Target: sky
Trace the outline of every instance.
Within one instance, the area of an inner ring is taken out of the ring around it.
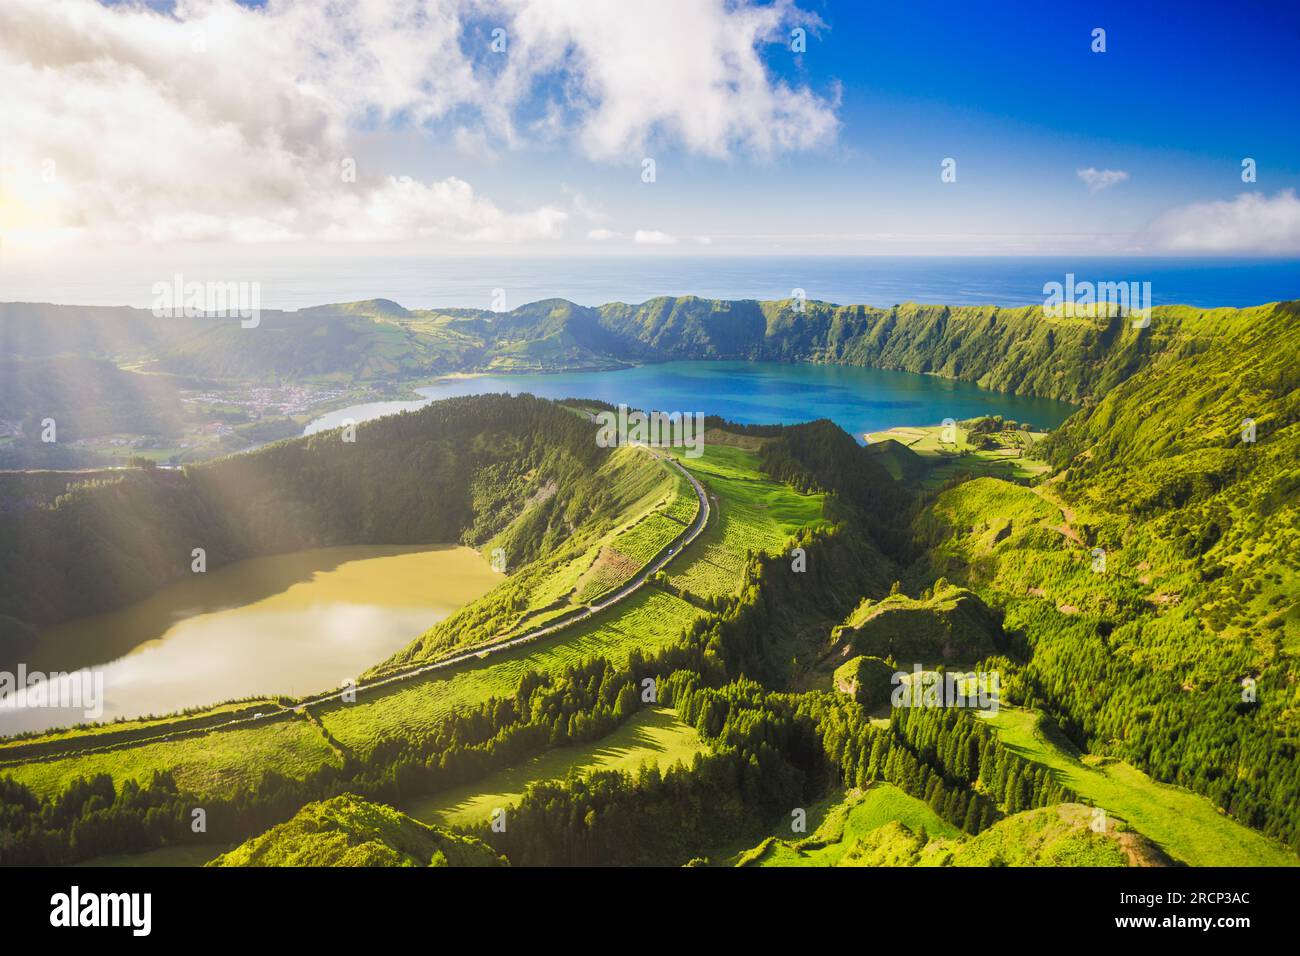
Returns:
[[[1290,3],[935,3],[529,0],[358,0],[351,2],[3,0],[0,23],[0,263],[142,260],[181,248],[215,255],[598,254],[1300,255],[1300,6]]]

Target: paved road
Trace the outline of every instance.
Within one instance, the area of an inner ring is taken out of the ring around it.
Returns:
[[[179,737],[206,733],[255,722],[264,723],[302,712],[303,708],[342,699],[347,693],[369,691],[477,659],[483,659],[544,638],[592,617],[627,599],[643,588],[654,574],[661,570],[702,533],[711,514],[708,496],[699,481],[674,459],[647,448],[650,453],[685,476],[696,493],[699,507],[695,521],[632,579],[616,591],[596,603],[570,613],[560,620],[513,638],[383,676],[348,688],[305,699],[290,707],[261,713],[199,728],[109,744],[103,747],[69,748],[81,752],[116,749]],[[43,761],[59,754],[42,754]]]

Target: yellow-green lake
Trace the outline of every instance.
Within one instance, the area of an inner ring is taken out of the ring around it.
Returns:
[[[236,698],[274,694],[304,695],[340,686],[503,580],[477,551],[461,546],[337,546],[254,559],[185,579],[127,607],[45,629],[28,664],[29,671],[68,672],[84,669],[103,675],[103,711],[95,720],[162,714]],[[21,706],[0,709],[0,736],[86,722],[85,710]]]

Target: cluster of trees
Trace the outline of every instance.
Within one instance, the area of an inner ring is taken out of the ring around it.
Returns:
[[[658,699],[644,683],[676,662],[688,662],[694,657],[686,647],[668,647],[651,659],[635,651],[625,667],[616,668],[603,658],[592,659],[555,676],[531,671],[524,675],[514,696],[490,699],[475,707],[448,715],[430,733],[409,737],[391,737],[380,742],[355,766],[354,779],[365,793],[396,801],[472,782],[501,767],[512,765],[553,747],[599,739],[607,735],[643,706]]]
[[[1078,745],[1127,760],[1157,778],[1199,791],[1246,824],[1293,846],[1300,846],[1300,758],[1294,738],[1294,721],[1287,712],[1297,698],[1284,668],[1253,671],[1255,665],[1239,646],[1201,647],[1196,653],[1201,660],[1172,672],[1164,667],[1135,666],[1127,654],[1116,654],[1115,644],[1127,644],[1140,632],[1152,655],[1183,654],[1188,641],[1207,640],[1199,628],[1133,620],[1103,638],[1095,618],[1061,620],[1049,610],[1018,606],[1013,622],[1032,636],[1033,656],[1023,669],[1021,701],[1048,711]],[[1219,680],[1207,679],[1198,686],[1185,685],[1182,673],[1227,671]]]
[[[345,789],[345,776],[336,768],[326,764],[304,779],[292,780],[268,771],[258,783],[232,797],[197,796],[179,790],[170,773],[156,771],[145,787],[130,779],[117,783],[108,773],[73,781],[61,794],[43,801],[9,777],[0,777],[0,865],[67,865],[106,854],[141,851],[161,846],[235,842],[289,818],[308,800]]]
[[[664,698],[714,746],[711,753],[697,756],[691,766],[643,767],[635,775],[608,772],[533,785],[507,817],[504,831],[485,824],[474,832],[517,865],[680,865],[704,848],[755,835],[820,796],[830,775],[812,721],[783,705],[754,682],[738,681],[717,689],[703,689],[698,673],[677,670],[664,683]]]
[[[1005,815],[1078,798],[1054,780],[1048,768],[1028,762],[1002,744],[996,733],[966,710],[958,708],[894,708],[888,729],[873,726],[862,708],[841,697],[824,694],[807,694],[796,698],[798,711],[815,719],[827,757],[837,768],[842,785],[862,787],[882,779],[927,802],[938,814],[971,834],[980,832]]]
[[[889,550],[897,550],[903,537],[884,533],[903,526],[911,511],[911,496],[887,471],[874,452],[859,445],[849,434],[829,420],[822,420],[786,427],[760,450],[760,462],[764,471],[778,481],[786,482],[802,492],[824,491],[833,492],[836,504],[851,509],[863,525]]]
[[[1031,429],[1028,423],[1021,424],[1014,420],[1006,419],[1002,415],[982,416],[964,423],[968,436],[993,435],[1008,431],[1014,431],[1023,427],[1026,431]]]
[[[692,671],[675,671],[664,684],[665,700],[713,746],[710,753],[697,756],[691,767],[642,768],[635,774],[604,773],[532,785],[519,805],[506,814],[504,830],[485,821],[474,833],[519,865],[677,865],[708,849],[771,831],[824,794],[830,785],[863,786],[884,780],[927,802],[937,813],[972,835],[1007,815],[1077,798],[1043,767],[1029,763],[1001,744],[994,732],[964,711],[941,708],[897,709],[888,729],[873,727],[860,706],[830,694],[781,694],[744,679],[713,688]]]

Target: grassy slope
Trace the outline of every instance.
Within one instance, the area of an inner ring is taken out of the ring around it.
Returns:
[[[264,771],[273,770],[290,777],[302,777],[325,763],[339,765],[339,759],[319,733],[304,720],[293,719],[255,727],[233,729],[182,739],[7,767],[2,771],[31,788],[39,797],[57,794],[79,775],[87,777],[108,772],[120,783],[128,778],[146,784],[157,770],[171,770],[179,788],[201,795],[230,796],[257,783]]]
[[[1093,810],[1083,805],[1070,803],[1044,807],[1007,817],[973,838],[955,846],[948,864],[972,867],[1003,866],[1088,866],[1167,865],[1167,860],[1156,853],[1145,839],[1128,831],[1119,830],[1108,822],[1106,834],[1092,831]]]
[[[356,704],[333,703],[322,710],[319,717],[333,737],[362,757],[381,739],[392,736],[416,737],[456,707],[514,693],[523,674],[530,670],[555,672],[593,657],[604,657],[621,666],[635,647],[650,653],[675,641],[699,612],[686,602],[652,587],[594,618],[539,643],[494,655],[487,664],[468,664],[380,695],[359,694]]]
[[[370,803],[350,793],[307,805],[292,818],[211,861],[211,866],[496,866],[502,863],[490,847],[475,838],[423,824],[386,805]]]
[[[1131,378],[1066,424],[1048,443],[1056,464],[1070,466],[1054,489],[1095,528],[1100,545],[1144,553],[1154,590],[1182,593],[1184,603],[1197,590],[1201,622],[1228,642],[1250,644],[1256,657],[1288,670],[1288,684],[1300,677],[1291,661],[1300,646],[1300,510],[1294,506],[1300,498],[1300,375],[1294,357],[1300,353],[1300,309],[1294,303],[1204,348],[1165,358],[1148,373]],[[1255,442],[1242,441],[1243,420],[1256,421]],[[1200,580],[1221,568],[1218,578]]]
[[[527,786],[535,781],[566,778],[569,774],[605,770],[632,772],[644,763],[657,763],[662,770],[679,761],[689,766],[694,756],[707,748],[695,729],[681,722],[670,708],[646,709],[632,717],[612,733],[592,743],[556,748],[517,766],[501,770],[478,782],[441,793],[413,804],[407,811],[414,818],[430,823],[464,826],[485,822],[494,808],[511,806],[520,800]]]
[[[937,489],[955,476],[964,473],[979,477],[986,476],[1004,478],[1010,481],[1027,482],[1041,476],[1050,470],[1048,463],[1034,454],[1032,447],[1046,436],[1044,432],[1004,432],[993,435],[997,447],[979,450],[970,443],[967,430],[959,425],[955,429],[955,443],[942,442],[943,426],[912,426],[895,428],[871,434],[872,442],[883,446],[879,456],[896,480],[906,480],[910,477],[904,473],[907,462],[898,462],[899,454],[889,447],[896,442],[919,457],[925,471],[913,479],[922,488]]]
[[[835,793],[808,810],[808,824],[815,829],[807,838],[772,837],[752,849],[737,855],[730,862],[738,866],[782,866],[815,867],[836,865],[857,841],[890,822],[901,822],[914,832],[923,829],[932,836],[953,839],[959,837],[959,831],[940,817],[926,804],[889,783],[876,783],[865,792]]]
[[[814,809],[809,818],[820,822],[812,836],[797,840],[773,836],[728,861],[738,866],[783,867],[884,866],[1100,866],[1165,865],[1168,861],[1144,837],[1111,824],[1105,834],[1092,831],[1092,809],[1078,804],[1062,804],[1019,813],[999,821],[976,837],[968,837],[936,815],[929,806],[889,784],[877,783],[864,792],[837,793]]]
[[[1300,865],[1295,854],[1219,811],[1208,799],[1179,787],[1158,783],[1123,761],[1085,757],[1086,763],[1048,718],[1026,709],[1003,707],[989,719],[1005,742],[1021,756],[1052,768],[1061,784],[1129,824],[1175,858],[1191,865],[1244,866],[1276,865],[1289,866]]]
[[[572,527],[534,560],[519,567],[511,567],[510,556],[519,552],[516,541],[530,526],[529,511],[545,506],[547,489],[543,489],[524,513],[482,547],[486,555],[498,552],[504,557],[511,575],[489,594],[451,615],[368,673],[373,676],[416,663],[438,659],[448,652],[523,634],[588,604],[607,591],[627,581],[682,531],[682,526],[665,515],[685,508],[678,500],[683,493],[696,500],[688,485],[684,489],[668,466],[634,448],[616,449],[596,473],[598,486],[609,490],[609,498],[599,516]],[[608,556],[614,548],[629,555],[627,561],[611,561]]]
[[[678,460],[698,478],[718,504],[707,528],[670,569],[669,583],[700,598],[728,596],[737,590],[747,551],[776,553],[802,528],[821,526],[825,495],[800,495],[787,485],[760,476],[757,455],[740,447],[706,442],[704,456],[692,459],[679,454]]]

